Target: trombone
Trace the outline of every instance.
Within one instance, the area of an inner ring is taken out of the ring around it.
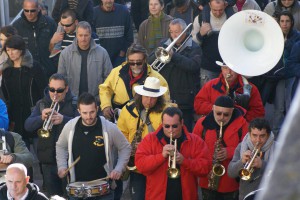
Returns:
[[[170,152],[168,163],[169,169],[168,167],[167,173],[168,177],[174,179],[179,177],[180,175],[180,170],[176,168],[176,161],[177,145],[177,139],[173,140],[172,135],[172,133],[171,132],[170,139],[170,145],[174,145],[174,150]]]
[[[167,48],[159,47],[155,50],[155,56],[156,58],[152,64],[150,65],[152,69],[153,69],[159,72],[165,65],[165,64],[169,63],[172,57],[172,56],[170,53],[170,51],[183,34],[194,24],[190,23],[180,34],[180,35],[175,38],[169,45]],[[190,34],[183,43],[176,51],[176,52],[180,50],[181,48],[187,41],[191,36],[191,34]]]
[[[250,179],[252,174],[254,170],[254,167],[253,169],[252,165],[254,161],[254,160],[260,151],[260,147],[259,149],[258,146],[259,143],[257,142],[251,154],[251,160],[246,163],[243,168],[239,171],[239,175],[241,179],[246,181]]]
[[[58,112],[59,110],[59,103],[57,102],[55,102],[55,97],[51,104],[50,108],[51,110],[50,114],[44,122],[42,128],[38,130],[38,136],[41,138],[49,138],[51,130],[53,126],[53,124],[51,120],[52,117],[54,113],[54,111]]]

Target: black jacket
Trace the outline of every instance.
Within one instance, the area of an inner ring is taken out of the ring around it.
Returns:
[[[64,101],[59,103],[59,113],[63,115],[63,121],[61,124],[53,126],[49,138],[39,138],[37,148],[37,155],[40,163],[47,164],[56,164],[56,160],[55,145],[64,126],[67,122],[79,114],[77,110],[77,97],[72,94],[70,88],[65,97]],[[25,129],[30,132],[37,132],[38,129],[42,128],[44,121],[42,121],[41,116],[42,110],[51,106],[52,101],[49,95],[48,87],[45,90],[45,94],[44,98],[38,101],[30,116],[29,116],[25,122]]]
[[[169,86],[171,100],[175,100],[178,105],[180,109],[192,109],[194,104],[194,96],[198,93],[200,81],[199,75],[200,69],[202,51],[199,45],[192,41],[191,36],[187,41],[177,53],[175,52],[172,57],[170,62],[164,66],[162,70],[159,72],[166,80]],[[162,45],[165,49],[171,42],[170,39],[163,41]],[[155,56],[153,52],[149,57],[149,63],[154,62]]]
[[[50,54],[49,49],[49,44],[52,37],[56,30],[56,23],[50,17],[41,15],[41,13],[38,14],[38,20],[34,23],[28,22],[23,12],[20,18],[15,21],[13,25],[17,30],[19,35],[23,38],[27,46],[27,49],[32,53],[33,59],[39,62],[46,72],[49,78],[53,73],[56,73],[57,69],[53,64],[52,60],[49,57]]]
[[[31,109],[39,99],[41,99],[43,95],[43,91],[47,84],[45,75],[42,69],[37,62],[33,62],[32,59],[23,59],[28,56],[24,55],[21,64],[21,68],[17,69],[13,67],[13,64],[10,59],[5,63],[5,69],[2,75],[2,82],[1,86],[4,96],[7,101],[8,113],[10,122],[15,124],[13,131],[19,133],[24,138],[34,137],[33,135],[25,131],[24,127],[24,123],[27,118],[31,113]]]
[[[93,1],[91,0],[78,0],[78,5],[76,10],[75,10],[77,17],[78,20],[81,21],[85,21],[89,22],[92,27],[93,17]],[[58,23],[60,20],[61,15],[63,11],[64,10],[69,7],[68,2],[68,0],[57,0],[55,4],[52,12],[52,16],[54,20]]]
[[[48,199],[44,194],[39,192],[39,189],[37,185],[33,183],[29,183],[28,182],[27,187],[29,191],[28,195],[25,200],[48,200]],[[8,200],[7,195],[7,188],[6,183],[1,183],[0,186],[0,199],[3,200]]]

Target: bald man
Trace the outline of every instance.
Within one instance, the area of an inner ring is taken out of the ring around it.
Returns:
[[[15,163],[8,166],[5,177],[6,181],[6,183],[2,183],[0,186],[0,199],[3,200],[48,200],[48,198],[43,194],[39,192],[39,190],[38,186],[32,183],[29,183],[29,176],[27,176],[27,170],[25,166],[23,164],[19,163]]]

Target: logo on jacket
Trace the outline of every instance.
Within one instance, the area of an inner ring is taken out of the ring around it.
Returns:
[[[104,143],[103,136],[95,136],[95,142],[94,140],[93,144],[98,147],[104,146]]]

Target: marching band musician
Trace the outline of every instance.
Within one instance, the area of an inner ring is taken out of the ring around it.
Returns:
[[[177,200],[190,200],[198,199],[198,190],[197,181],[198,177],[204,178],[208,173],[211,166],[211,161],[207,146],[203,140],[197,136],[189,133],[183,122],[182,113],[178,107],[167,107],[162,114],[162,125],[154,132],[148,134],[138,146],[135,157],[135,161],[137,168],[142,174],[146,176],[146,192],[145,199],[148,200],[156,199]]]
[[[184,122],[190,132],[192,131],[193,121],[194,123],[193,114],[193,109],[194,99],[200,88],[199,84],[200,82],[199,76],[201,60],[202,51],[199,45],[195,43],[189,35],[185,31],[182,36],[177,40],[170,53],[171,55],[171,59],[169,63],[165,64],[159,72],[166,80],[169,86],[171,98],[171,100],[174,100],[183,113]],[[161,46],[165,48],[173,41],[184,31],[187,26],[183,19],[178,18],[170,21],[169,28],[170,38],[162,41]],[[155,60],[155,53],[153,52],[149,57],[149,61],[152,62]]]
[[[131,150],[130,145],[124,136],[119,130],[116,125],[110,122],[103,117],[97,116],[98,106],[95,98],[92,94],[84,93],[78,98],[78,109],[80,116],[69,121],[64,127],[56,144],[56,155],[58,170],[58,174],[60,178],[65,177],[69,170],[70,174],[70,183],[79,182],[84,182],[79,186],[86,185],[85,182],[96,181],[99,179],[106,179],[119,180],[128,162]],[[85,191],[84,196],[88,196],[90,194],[97,197],[85,199],[102,200],[114,200],[114,192],[112,191],[105,195],[101,195],[98,190],[94,191]],[[70,199],[75,200],[83,199],[75,192],[72,195],[69,191]]]
[[[64,193],[66,185],[66,180],[62,180],[58,177],[57,173],[57,169],[55,149],[55,144],[65,124],[70,120],[76,116],[79,115],[77,111],[77,97],[74,96],[69,89],[68,82],[66,78],[63,75],[55,73],[50,77],[48,86],[45,90],[43,99],[39,100],[36,105],[31,114],[25,122],[25,129],[30,132],[36,132],[43,129],[49,119],[53,126],[48,137],[44,137],[38,134],[40,136],[38,140],[37,149],[37,156],[41,165],[43,172],[43,180],[49,196],[56,194],[62,196]],[[52,108],[50,107],[57,102],[56,108]],[[54,112],[50,117],[52,111]]]
[[[167,90],[167,88],[160,86],[160,80],[154,77],[147,77],[144,85],[137,86],[133,87],[136,93],[133,101],[129,102],[126,106],[124,106],[120,114],[117,125],[126,138],[131,144],[132,148],[132,153],[131,158],[133,162],[129,162],[128,166],[130,167],[134,166],[134,155],[138,144],[147,134],[156,130],[160,126],[161,122],[161,114],[165,106],[165,99],[163,95]],[[129,184],[132,200],[141,200],[145,199],[146,177],[138,172],[137,170],[132,169],[130,175],[130,184]]]
[[[233,178],[238,178],[240,174],[239,173],[246,163],[250,164],[249,163],[252,158],[252,152],[255,148],[259,150],[259,156],[255,157],[251,166],[254,170],[251,174],[250,179],[246,180],[240,179],[239,194],[239,200],[243,200],[246,195],[251,192],[258,189],[265,169],[267,164],[269,160],[271,160],[274,154],[274,150],[276,144],[274,140],[274,135],[271,131],[269,123],[266,119],[260,118],[256,118],[250,122],[249,127],[249,133],[245,136],[243,140],[237,147],[234,154],[233,158],[228,167],[228,175]]]
[[[235,102],[235,106],[245,113],[244,118],[249,122],[255,118],[260,117],[264,117],[265,113],[260,94],[256,86],[253,84],[247,81],[247,79],[233,71],[229,67],[222,63],[221,66],[221,72],[218,78],[211,80],[204,85],[196,96],[195,98],[194,107],[196,113],[200,115],[206,115],[212,110],[213,104],[219,96],[223,95],[227,95],[231,97]]]
[[[133,87],[137,85],[143,85],[146,78],[150,76],[158,78],[163,86],[168,88],[168,85],[164,78],[157,72],[152,69],[147,63],[147,53],[145,48],[138,44],[133,44],[128,48],[126,56],[128,60],[119,66],[113,69],[103,84],[99,85],[99,90],[101,105],[101,109],[105,118],[108,119],[112,119],[113,115],[112,109],[119,108],[121,109],[129,100],[133,99],[134,95]],[[169,99],[169,91],[165,95],[168,101]]]
[[[238,200],[238,191],[239,185],[237,181],[227,175],[227,167],[233,156],[235,149],[247,133],[248,125],[242,114],[238,109],[234,108],[234,101],[228,96],[219,96],[216,100],[210,113],[206,116],[199,119],[196,124],[193,133],[201,137],[206,143],[209,149],[209,154],[210,158],[213,158],[213,162],[219,162],[224,168],[225,172],[222,176],[218,176],[211,172],[208,177],[201,178],[199,183],[202,190],[203,200]],[[220,140],[220,145],[217,149],[216,141]]]

